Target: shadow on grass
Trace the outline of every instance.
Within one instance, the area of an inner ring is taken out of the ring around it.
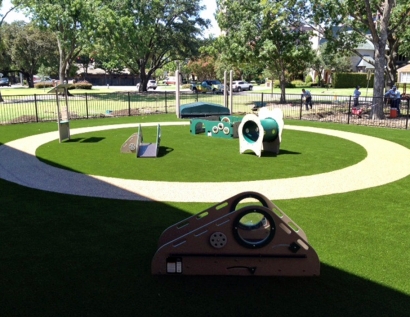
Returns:
[[[169,147],[164,146],[160,146],[158,152],[158,157],[163,157],[169,154],[174,151],[174,149]]]
[[[65,144],[65,142],[70,143],[97,143],[102,141],[106,138],[102,137],[91,137],[89,138],[72,138],[68,140],[64,141]]]
[[[280,149],[279,154],[274,153],[272,152],[266,151],[262,151],[261,153],[261,157],[276,157],[279,155],[299,155],[303,153],[291,151]],[[250,155],[255,155],[255,153],[254,152],[249,150],[249,151],[246,152],[241,154]]]
[[[291,151],[282,149],[281,148],[278,155],[300,155],[303,153],[299,152]]]
[[[169,226],[189,216],[187,212],[174,206],[160,202],[120,200],[68,195],[28,188],[0,179],[0,197],[1,201],[0,222],[2,226],[0,233],[0,304],[2,315],[9,316],[247,316],[407,316],[410,309],[410,296],[322,263],[321,276],[313,278],[178,276],[152,276],[150,272],[151,260],[157,248],[157,242],[161,232]],[[186,205],[187,209],[199,208],[194,213],[202,211],[210,205],[199,204]],[[90,184],[96,186],[108,186],[94,179]],[[9,171],[0,170],[0,177]]]
[[[410,298],[403,294],[322,263],[321,276],[312,278],[179,276],[152,276],[150,272],[151,260],[156,250],[158,238],[164,229],[189,215],[185,212],[166,204],[155,202],[125,201],[80,197],[45,192],[27,188],[0,180],[2,205],[1,220],[4,229],[0,233],[2,249],[0,256],[0,304],[3,316],[264,316],[407,316],[410,308]]]

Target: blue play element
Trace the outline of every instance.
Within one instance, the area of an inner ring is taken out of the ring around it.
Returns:
[[[267,118],[260,120],[260,122],[264,130],[259,132],[259,125],[254,121],[245,121],[243,128],[243,136],[245,140],[249,143],[254,143],[258,141],[260,133],[263,133],[263,141],[273,141],[278,137],[279,129],[278,124],[275,119],[271,118]]]
[[[273,141],[277,138],[279,131],[279,126],[276,120],[272,118],[266,118],[261,120],[261,123],[265,131],[263,141]]]
[[[219,116],[226,115],[230,115],[230,109],[221,105],[212,103],[204,102],[194,102],[196,103],[191,103],[184,105],[180,107],[180,118],[195,117],[200,117],[217,115]]]

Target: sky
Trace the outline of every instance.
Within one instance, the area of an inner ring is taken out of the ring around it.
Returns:
[[[216,37],[220,35],[220,30],[217,23],[214,18],[214,14],[216,10],[216,0],[202,0],[202,5],[206,5],[207,9],[202,12],[201,17],[211,20],[212,25],[209,29],[205,31],[205,37],[212,34]],[[16,20],[23,20],[27,21],[28,19],[21,13],[15,12],[14,10],[8,14],[5,21],[9,23]],[[5,14],[9,9],[12,5],[10,0],[3,0],[3,5],[0,11],[1,14]]]

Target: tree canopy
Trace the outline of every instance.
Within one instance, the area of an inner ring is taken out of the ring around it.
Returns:
[[[187,1],[183,0],[113,0],[109,5],[111,13],[105,17],[104,23],[101,24],[101,28],[105,28],[104,35],[99,41],[110,42],[109,50],[133,72],[140,75],[142,81],[141,90],[145,90],[149,78],[160,68],[172,61],[183,60],[197,54],[199,46],[198,38],[202,30],[208,26],[209,22],[200,17],[200,12],[203,8],[200,4],[200,0]]]
[[[55,72],[58,72],[56,65],[58,65],[58,54],[54,35],[50,32],[41,30],[33,24],[21,21],[17,21],[10,24],[4,24],[1,29],[1,32],[5,47],[5,52],[8,57],[7,65],[3,64],[4,68],[13,71],[19,70],[26,78],[30,86],[32,86],[32,77],[38,70],[40,66],[54,68]]]
[[[382,118],[384,117],[382,106],[383,102],[382,98],[384,90],[384,76],[387,75],[390,86],[394,84],[396,80],[396,63],[399,41],[399,36],[400,32],[406,33],[407,26],[410,21],[410,0],[364,0],[362,1],[350,0],[341,1],[337,0],[312,0],[311,2],[314,15],[314,21],[320,28],[325,37],[329,42],[328,48],[334,51],[349,50],[361,56],[359,52],[354,49],[368,37],[374,45],[375,52],[374,65],[375,69],[374,98],[373,117]]]
[[[13,0],[13,3],[28,11],[30,13],[33,20],[37,25],[52,32],[55,36],[60,57],[59,64],[59,78],[62,83],[67,77],[67,72],[70,65],[80,53],[85,46],[90,45],[95,35],[95,25],[97,21],[98,13],[101,6],[101,2],[97,0]]]
[[[281,94],[281,101],[285,103],[285,87],[287,78],[291,74],[302,73],[314,56],[309,39],[311,34],[303,28],[303,17],[309,13],[304,1],[294,0],[270,1],[249,0],[239,1],[231,1],[217,0],[218,11],[217,18],[218,24],[225,35],[218,37],[217,44],[222,54],[222,58],[239,68],[245,64],[251,65],[255,68],[264,68],[270,73],[275,75],[280,80]]]

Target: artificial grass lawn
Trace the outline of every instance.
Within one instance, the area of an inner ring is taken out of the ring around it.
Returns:
[[[190,215],[208,208],[210,204],[125,201],[91,198],[50,193],[27,188],[0,179],[0,224],[0,304],[2,315],[9,316],[293,316],[407,316],[410,309],[410,281],[407,274],[410,270],[408,243],[410,236],[410,217],[408,211],[408,192],[410,176],[391,184],[348,193],[303,199],[279,200],[274,202],[305,231],[311,244],[317,252],[321,261],[321,276],[316,278],[267,278],[150,276],[150,263],[157,246],[157,240],[164,229]],[[376,136],[399,143],[410,148],[410,131],[297,121],[288,123],[337,129]],[[0,143],[25,135],[56,129],[56,124],[43,123],[0,127]],[[127,118],[103,120],[73,121],[73,126],[129,122]],[[315,159],[327,164],[321,155],[317,155]]]
[[[52,165],[86,174],[99,175],[131,179],[173,181],[211,182],[234,181],[246,181],[303,176],[327,172],[349,166],[358,162],[366,157],[366,152],[361,146],[347,140],[320,134],[288,130],[283,131],[280,154],[276,157],[265,152],[260,159],[251,150],[240,156],[238,139],[231,139],[211,138],[204,135],[192,135],[189,131],[189,126],[162,126],[161,131],[162,136],[159,157],[150,159],[136,159],[135,154],[128,154],[120,153],[120,147],[136,129],[119,129],[74,135],[71,140],[60,144],[57,140],[42,146],[38,149],[36,155],[43,161]],[[144,142],[156,142],[157,127],[142,127]],[[315,144],[321,144],[320,148]]]

